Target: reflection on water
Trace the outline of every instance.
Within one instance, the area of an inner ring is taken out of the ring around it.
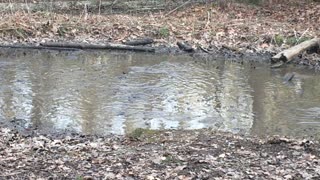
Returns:
[[[45,131],[52,129],[61,130],[68,129],[89,134],[124,134],[138,127],[156,129],[189,129],[210,128],[246,134],[267,135],[275,134],[300,136],[309,135],[320,137],[320,82],[319,75],[301,70],[294,69],[296,74],[293,82],[287,83],[283,82],[283,76],[293,69],[270,70],[266,65],[261,65],[241,64],[218,60],[211,60],[195,59],[185,56],[167,56],[102,52],[42,52],[36,51],[30,52],[17,51],[13,52],[2,52],[0,58],[0,121],[20,123],[19,126],[37,128]]]

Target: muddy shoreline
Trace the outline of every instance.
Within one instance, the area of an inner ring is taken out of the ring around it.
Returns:
[[[215,59],[220,59],[238,61],[258,62],[269,63],[271,62],[271,57],[276,53],[267,51],[259,52],[240,52],[232,50],[227,48],[221,47],[222,48],[215,47],[209,50],[202,50],[200,47],[196,48],[191,52],[187,52],[178,48],[179,47],[173,47],[168,44],[147,46],[135,46],[138,47],[154,48],[155,52],[142,52],[131,50],[120,50],[104,49],[106,50],[98,49],[80,49],[74,48],[52,47],[45,47],[40,45],[34,44],[16,43],[8,42],[4,44],[0,44],[0,48],[4,51],[7,50],[11,51],[12,50],[22,50],[20,51],[29,50],[58,51],[92,51],[113,52],[117,52],[140,53],[144,53],[148,54],[149,53],[153,54],[173,55],[179,56],[180,55],[187,55],[196,58],[206,58],[214,60]],[[97,40],[88,45],[96,45],[102,44]],[[73,41],[62,41],[61,43],[73,43]],[[54,40],[50,42],[55,42]]]
[[[130,50],[116,50],[108,49],[104,50],[98,49],[86,49],[51,47],[42,47],[36,44],[14,43],[8,42],[0,46],[2,51],[13,51],[17,50],[23,51],[27,50],[44,51],[56,51],[60,52],[67,51],[92,51],[113,52],[136,53],[142,53],[159,55],[190,56],[196,58],[211,60],[218,60],[216,59],[242,63],[245,62],[252,62],[265,63],[270,65],[270,68],[273,68],[273,64],[271,60],[276,53],[276,52],[267,51],[247,52],[240,52],[230,49],[222,47],[218,48],[218,47],[213,48],[208,51],[201,48],[195,48],[193,52],[187,52],[178,48],[179,47],[173,47],[168,44],[157,45],[149,46],[140,46],[149,48],[150,47],[154,48],[155,52],[138,52]],[[316,70],[316,71],[320,69],[320,63],[312,61],[314,58],[314,56],[310,55],[295,57],[288,65],[292,64],[296,66],[300,66],[312,70]],[[98,40],[93,42],[88,45],[102,44]],[[75,43],[72,41],[59,41],[59,43]],[[280,68],[286,67],[285,65]],[[52,40],[51,42],[56,42]]]

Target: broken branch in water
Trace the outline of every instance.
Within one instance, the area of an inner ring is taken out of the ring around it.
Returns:
[[[103,49],[122,50],[136,51],[147,52],[155,52],[155,48],[151,47],[132,46],[120,44],[112,44],[112,43],[101,45],[86,44],[80,43],[64,43],[54,42],[51,42],[47,43],[41,43],[40,45],[44,47],[68,48],[85,49]]]
[[[320,45],[320,38],[315,38],[301,43],[297,45],[283,51],[279,53],[272,57],[272,61],[275,62],[277,62],[282,61],[286,63],[292,60],[292,59],[300,54],[305,51],[314,47],[315,47],[318,49]]]

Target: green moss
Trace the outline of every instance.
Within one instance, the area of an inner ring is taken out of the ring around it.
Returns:
[[[297,43],[297,39],[294,37],[290,37],[286,39],[286,44],[292,46],[296,44]]]
[[[290,46],[293,46],[301,43],[307,40],[310,40],[310,38],[306,37],[299,38],[293,37],[289,37],[285,39],[281,37],[280,39],[280,37],[276,37],[275,40],[278,41],[277,45],[280,45],[284,43]]]
[[[255,5],[258,6],[263,4],[263,0],[237,0],[237,2],[243,3],[251,5]]]
[[[291,46],[293,46],[301,43],[307,40],[311,40],[310,39],[309,37],[304,37],[298,38],[294,36],[286,37],[285,37],[282,35],[275,35],[273,41],[274,44],[280,46],[284,44]]]
[[[166,155],[165,157],[167,158],[161,161],[163,164],[182,164],[183,162],[177,158],[172,155]]]
[[[61,36],[65,36],[65,35],[67,31],[67,29],[65,28],[66,27],[60,26],[57,31],[60,37]]]
[[[159,36],[163,38],[169,37],[170,33],[169,29],[166,27],[161,27],[158,31]]]
[[[78,180],[82,180],[85,179],[81,176],[78,176],[74,179]]]
[[[279,46],[281,46],[284,42],[285,38],[281,35],[275,35],[274,40],[275,42],[274,43]]]
[[[299,44],[303,42],[311,39],[312,38],[307,37],[303,37],[299,39],[298,38],[297,44]]]
[[[27,35],[27,33],[24,29],[20,28],[19,28],[15,30],[16,37],[23,39],[25,39]]]
[[[128,137],[132,139],[141,139],[143,138],[147,140],[147,141],[151,140],[154,141],[154,137],[153,139],[151,136],[156,134],[160,131],[148,129],[138,128],[134,130],[131,133],[127,134]]]

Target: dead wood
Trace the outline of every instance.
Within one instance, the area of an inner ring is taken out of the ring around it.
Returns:
[[[179,48],[180,49],[186,52],[194,52],[195,51],[193,47],[186,43],[181,42],[177,42],[177,44]]]
[[[44,47],[49,47],[66,48],[85,49],[101,49],[122,50],[136,51],[145,52],[155,52],[155,48],[150,47],[132,46],[125,45],[121,44],[112,44],[112,43],[101,45],[88,44],[78,43],[64,43],[54,42],[51,42],[47,43],[41,43],[40,45]]]
[[[284,82],[289,82],[294,78],[295,74],[290,72],[291,73],[286,73],[284,77],[283,78]]]
[[[189,0],[179,6],[172,10],[166,14],[164,15],[167,16],[168,16],[179,9],[185,6],[191,2],[191,0]]]
[[[224,44],[223,46],[222,44],[222,48],[228,49],[228,50],[236,52],[240,52],[240,50],[238,48],[229,46]]]
[[[284,66],[285,63],[282,61],[278,61],[280,62],[277,62],[271,65],[272,70],[273,69],[280,68],[283,66]]]
[[[275,62],[283,61],[284,62],[288,62],[292,60],[293,58],[297,56],[303,52],[307,50],[315,47],[319,48],[320,40],[319,38],[315,38],[301,43],[297,45],[283,51],[279,53],[272,57],[272,61]]]
[[[77,51],[80,49],[72,48],[54,47],[51,47],[31,45],[0,45],[0,48],[7,48],[22,49],[32,49],[47,50],[57,50],[72,51]]]
[[[124,44],[126,45],[135,46],[143,45],[141,46],[151,44],[155,41],[153,39],[149,38],[143,38],[141,39],[136,39],[128,41],[127,40]]]
[[[198,46],[200,50],[208,54],[212,54],[210,51],[205,48],[201,46]]]

